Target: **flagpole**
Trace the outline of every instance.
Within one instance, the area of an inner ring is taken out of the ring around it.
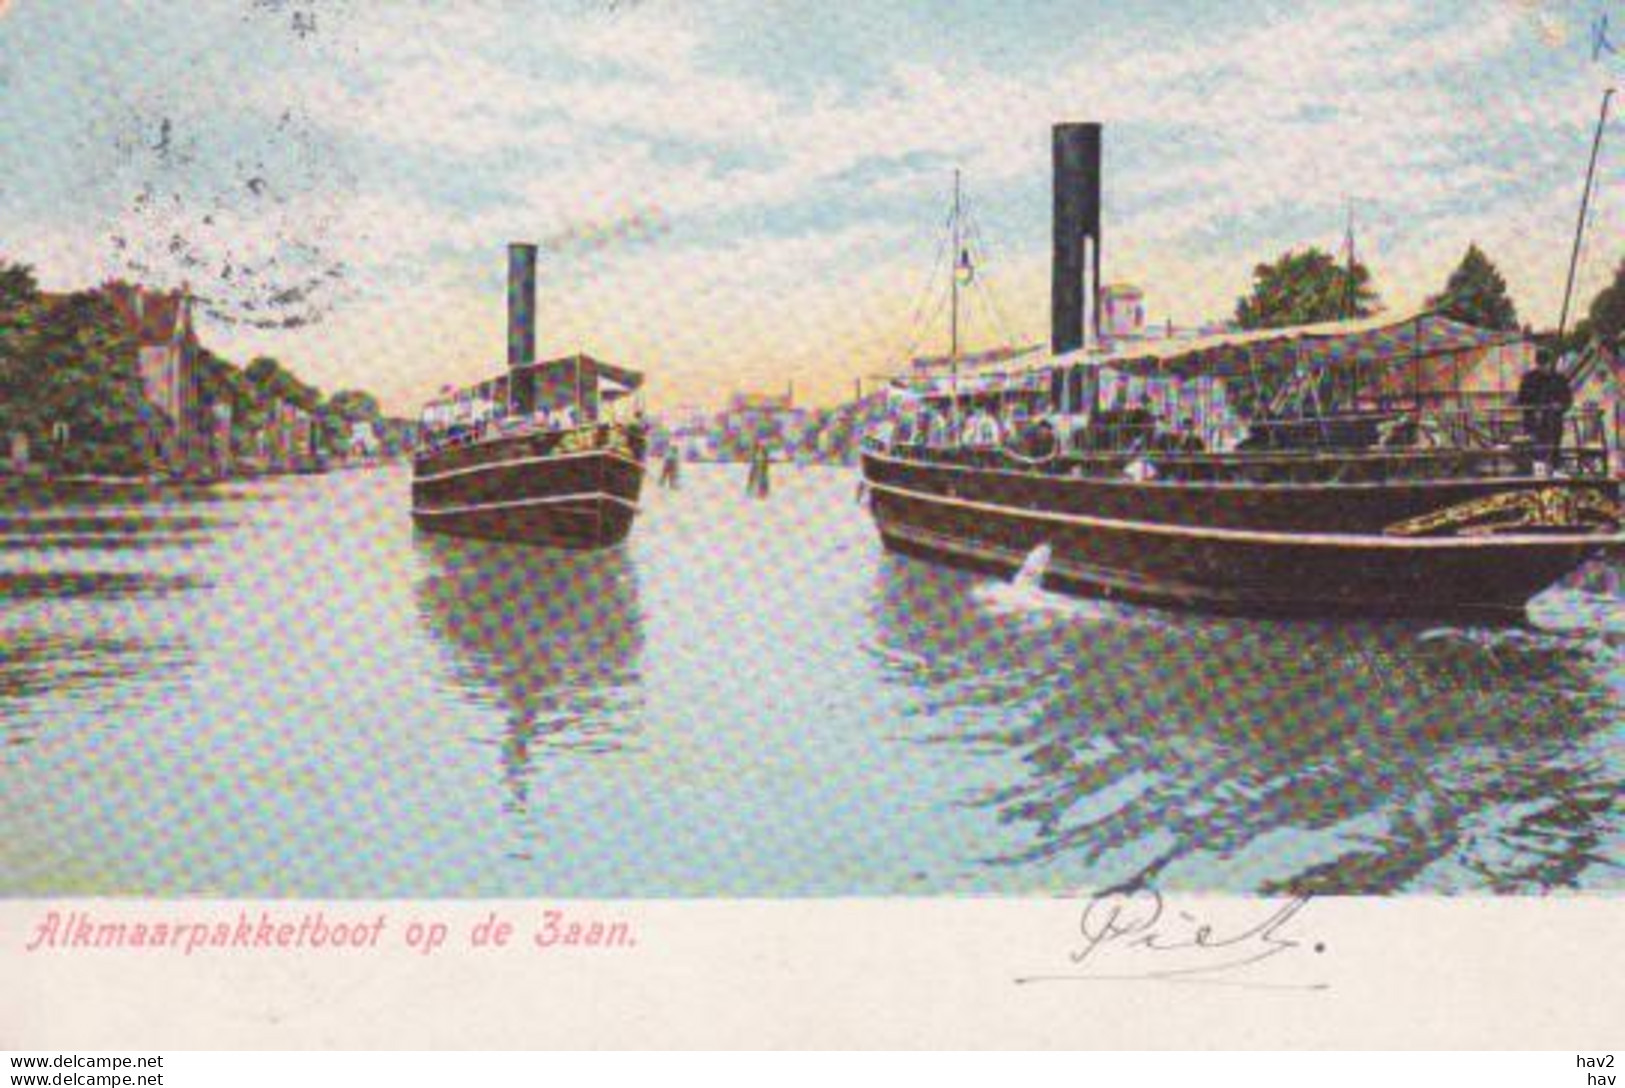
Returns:
[[[960,193],[961,181],[960,170],[956,168],[954,175],[953,209],[951,218],[952,244],[950,264],[951,298],[951,331],[950,360],[952,403],[950,425],[956,437],[959,431],[958,372],[959,340],[959,284],[958,277],[961,243],[961,197]]]
[[[1567,329],[1567,322],[1572,293],[1583,236],[1585,223],[1599,151],[1607,120],[1610,100],[1615,93],[1615,88],[1608,88],[1603,95],[1598,123],[1595,133],[1580,207],[1558,329],[1556,351],[1563,351],[1562,341]]]
[[[951,339],[950,362],[956,363],[958,355],[958,319],[959,299],[958,268],[961,248],[960,233],[960,171],[956,169],[954,175],[954,189],[953,208],[951,220],[952,235],[951,278],[952,299],[951,312]]]
[[[1354,222],[1354,202],[1352,196],[1348,196],[1347,202],[1346,237],[1346,263],[1343,308],[1343,320],[1352,320],[1356,315],[1357,301],[1355,285],[1355,270],[1356,264]]]

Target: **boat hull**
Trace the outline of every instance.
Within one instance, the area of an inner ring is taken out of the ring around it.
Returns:
[[[902,554],[995,573],[1013,572],[1041,544],[1052,549],[1044,584],[1068,592],[1144,603],[1237,613],[1306,616],[1464,616],[1500,620],[1517,619],[1530,599],[1618,540],[1617,525],[1535,525],[1491,532],[1469,531],[1475,518],[1516,519],[1534,495],[1559,512],[1578,509],[1589,518],[1616,508],[1617,485],[1602,480],[1488,480],[1422,481],[1353,487],[1332,485],[1214,486],[1103,480],[932,464],[870,453],[863,459],[871,509],[885,546]]]
[[[445,534],[573,549],[613,547],[627,539],[635,520],[643,475],[643,434],[640,428],[602,426],[563,433],[535,433],[496,437],[422,453],[414,461],[412,518],[419,529]]]

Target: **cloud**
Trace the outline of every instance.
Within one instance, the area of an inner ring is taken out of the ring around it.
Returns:
[[[437,369],[471,374],[501,354],[501,245],[649,212],[671,227],[657,239],[552,259],[544,269],[558,347],[597,345],[650,366],[655,399],[720,401],[733,383],[795,373],[835,391],[898,360],[935,238],[949,168],[962,166],[982,208],[1008,228],[991,271],[1017,338],[1046,330],[1049,126],[1061,118],[1107,122],[1108,268],[1145,283],[1154,309],[1188,321],[1228,313],[1256,261],[1302,242],[1337,244],[1347,199],[1354,198],[1362,244],[1394,305],[1433,290],[1471,238],[1489,247],[1529,310],[1542,313],[1561,284],[1548,272],[1573,215],[1594,80],[1578,43],[1552,49],[1551,13],[1513,4],[1454,10],[1411,0],[1226,10],[1221,22],[1163,35],[1040,41],[993,53],[973,41],[927,50],[909,39],[860,41],[865,78],[818,56],[757,55],[721,8],[644,4],[606,13],[494,3],[324,7],[320,34],[295,42],[284,28],[202,19],[212,40],[277,32],[276,60],[241,81],[223,78],[221,61],[160,96],[201,146],[191,203],[206,208],[216,188],[241,182],[225,149],[247,149],[273,165],[279,201],[226,201],[207,226],[184,223],[216,272],[222,255],[263,262],[307,240],[343,271],[347,293],[315,332],[220,329],[229,345],[278,347],[347,385],[376,383],[398,409],[442,384]],[[122,225],[159,266],[172,226],[130,212],[152,165],[101,172],[103,240],[73,221],[35,216],[4,238],[63,275],[112,260],[105,239]],[[1622,225],[1604,200],[1596,251],[1616,243]],[[311,162],[323,163],[322,184],[301,184]],[[793,60],[816,77],[797,79],[779,67]],[[111,16],[93,30],[117,36]]]
[[[1185,320],[1227,312],[1261,251],[1243,256],[1248,223],[1267,234],[1274,220],[1317,212],[1321,240],[1339,239],[1345,203],[1354,197],[1366,235],[1362,249],[1407,280],[1388,284],[1392,302],[1418,294],[1432,264],[1460,246],[1434,237],[1474,231],[1515,242],[1537,224],[1549,227],[1560,203],[1520,191],[1519,165],[1483,153],[1495,129],[1550,130],[1574,79],[1558,79],[1518,100],[1489,93],[1478,73],[1528,35],[1527,13],[1505,6],[1455,24],[1408,0],[1350,7],[1318,7],[1263,19],[1237,34],[1199,36],[1175,48],[1154,42],[1062,64],[996,68],[965,59],[943,66],[901,58],[866,91],[827,88],[801,97],[775,88],[773,79],[707,68],[704,25],[665,13],[572,26],[547,39],[563,77],[540,61],[523,70],[480,57],[457,64],[467,78],[444,88],[429,107],[415,105],[430,70],[393,62],[381,96],[358,98],[344,117],[374,137],[480,154],[500,148],[539,154],[548,165],[517,184],[506,209],[437,219],[430,208],[394,199],[402,227],[378,255],[406,261],[439,245],[474,253],[531,225],[538,231],[614,214],[646,201],[679,221],[747,211],[769,214],[818,202],[845,175],[874,168],[873,196],[936,193],[948,163],[962,164],[979,189],[992,192],[1047,176],[1048,128],[1058,118],[1086,115],[1108,121],[1111,141],[1163,133],[1166,143],[1137,150],[1153,167],[1106,183],[1116,212],[1114,254],[1178,284],[1160,293]],[[582,287],[621,300],[605,268],[712,336],[741,346],[708,346],[719,359],[777,350],[793,320],[766,288],[825,277],[821,289],[798,289],[800,313],[828,311],[838,324],[874,266],[849,265],[862,232],[831,228],[829,247],[808,240],[738,239],[712,246],[675,245],[606,264]],[[1010,275],[1024,332],[1042,332],[1046,273],[1043,227],[1013,247]],[[706,305],[771,318],[716,330],[699,315]],[[893,223],[890,232],[931,232],[931,223]],[[1202,264],[1214,267],[1210,277],[1167,276]],[[1533,294],[1543,294],[1535,275],[1511,274]],[[666,344],[694,342],[667,323]],[[1507,245],[1507,252],[1524,262],[1535,247]],[[1276,237],[1270,251],[1306,239]],[[1220,250],[1193,263],[1189,249]]]

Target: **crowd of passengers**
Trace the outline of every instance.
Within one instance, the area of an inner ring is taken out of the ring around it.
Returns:
[[[1201,453],[1207,448],[1193,421],[1187,418],[1172,428],[1157,419],[1146,401],[1131,407],[1101,411],[1086,425],[1070,430],[1064,418],[1049,416],[1000,416],[984,406],[974,406],[957,421],[950,413],[933,407],[883,422],[870,436],[881,447],[916,446],[988,451],[1000,450],[1030,459],[1045,459],[1061,453],[1064,445],[1077,452],[1124,452]]]
[[[1063,452],[1130,454],[1199,454],[1207,451],[1208,443],[1189,417],[1175,423],[1156,417],[1149,398],[1141,395],[1131,406],[1101,410],[1081,426],[1071,426],[1063,416],[997,415],[984,404],[975,402],[961,420],[948,413],[945,406],[928,406],[882,424],[870,437],[882,447],[911,446],[942,449],[999,450],[1032,460],[1052,458]],[[1240,438],[1225,434],[1217,446],[1242,451],[1293,450],[1369,450],[1451,445],[1454,440],[1438,431],[1438,424],[1415,411],[1302,418],[1268,418],[1252,421]],[[1568,379],[1557,369],[1555,354],[1542,348],[1533,369],[1523,376],[1514,404],[1519,435],[1494,439],[1522,448],[1535,465],[1554,469],[1560,461],[1564,420],[1574,401]]]
[[[541,409],[530,415],[497,416],[493,414],[480,414],[469,419],[454,421],[443,425],[426,422],[423,427],[423,440],[431,449],[461,444],[498,434],[508,434],[527,430],[544,431],[565,431],[574,429],[579,425],[574,405],[565,405],[555,409]]]

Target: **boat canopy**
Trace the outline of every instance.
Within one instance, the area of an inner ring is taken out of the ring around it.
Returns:
[[[1082,365],[1110,368],[1125,374],[1154,374],[1184,377],[1245,375],[1272,364],[1289,364],[1301,370],[1350,365],[1367,367],[1397,364],[1525,342],[1528,338],[1522,332],[1492,330],[1461,323],[1427,310],[1403,315],[1386,314],[1362,319],[1211,335],[1194,339],[1169,339],[1122,345],[1107,354],[1082,350],[1049,357],[1033,365],[1033,369],[1051,369]]]
[[[448,389],[425,406],[423,420],[428,425],[450,426],[558,412],[568,407],[578,421],[597,422],[603,406],[629,396],[642,386],[643,374],[624,367],[608,364],[582,353],[515,367],[492,379],[459,389]]]
[[[962,353],[958,356],[944,355],[917,356],[910,361],[911,373],[924,374],[948,372],[956,367],[963,371],[977,370],[991,365],[1007,363],[1035,354],[1043,350],[1043,344],[1001,346],[972,353]]]
[[[628,395],[641,387],[643,380],[642,373],[623,367],[606,363],[584,353],[550,360],[539,361],[514,368],[511,373],[537,372],[554,374],[567,372],[573,375],[578,371],[588,377],[596,376],[600,396],[607,400]]]

